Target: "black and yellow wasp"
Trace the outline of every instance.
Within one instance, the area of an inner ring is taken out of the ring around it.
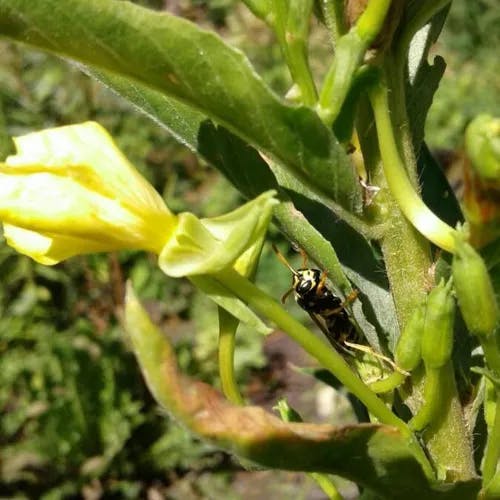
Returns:
[[[350,293],[345,303],[329,289],[326,283],[326,273],[316,269],[306,267],[306,258],[305,253],[301,252],[303,257],[303,267],[297,270],[292,267],[274,244],[273,249],[280,260],[292,273],[292,287],[280,298],[283,304],[292,292],[298,305],[307,312],[335,348],[345,350],[345,346],[358,341],[358,335],[350,319],[345,307],[346,303],[356,300],[357,292]]]
[[[352,349],[367,353],[386,362],[394,369],[405,374],[391,359],[375,351],[371,347],[358,343],[362,340],[352,322],[346,309],[346,305],[355,300],[358,294],[356,290],[349,294],[344,302],[329,289],[326,283],[327,276],[325,272],[318,269],[306,267],[307,259],[305,252],[301,251],[303,259],[303,267],[297,270],[292,267],[274,244],[273,249],[280,260],[292,273],[292,287],[280,298],[283,304],[292,292],[298,305],[307,312],[315,323],[325,335],[334,348],[344,353],[353,355]]]

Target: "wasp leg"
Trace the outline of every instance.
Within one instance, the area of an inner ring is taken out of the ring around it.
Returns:
[[[364,352],[384,361],[392,367],[396,371],[406,376],[410,376],[410,373],[402,369],[392,360],[388,357],[379,353],[378,353],[371,348],[367,346],[346,341],[344,341],[344,344],[356,350]]]
[[[340,307],[345,308],[346,306],[347,305],[355,301],[359,294],[359,292],[357,289],[353,289],[345,299],[343,303],[342,303]]]
[[[324,313],[324,316],[327,317],[333,316],[338,314],[345,309],[347,305],[353,302],[357,297],[359,293],[359,291],[355,289],[354,289],[339,306],[328,311]]]
[[[325,271],[322,271],[321,277],[316,289],[317,293],[320,293],[325,285],[327,277],[327,275]]]

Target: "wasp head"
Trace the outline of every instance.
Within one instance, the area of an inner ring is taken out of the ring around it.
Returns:
[[[321,273],[318,269],[307,269],[301,269],[297,270],[293,276],[293,284],[292,284],[294,292],[300,297],[314,291],[317,287],[320,281]]]

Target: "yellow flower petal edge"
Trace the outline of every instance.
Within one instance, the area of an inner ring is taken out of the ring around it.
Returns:
[[[39,262],[50,265],[77,254],[124,249],[143,249],[159,253],[177,226],[177,217],[170,212],[160,196],[129,162],[116,146],[109,134],[98,123],[88,123],[50,129],[15,138],[17,153],[0,164],[0,219],[4,224],[4,233],[8,244]]]

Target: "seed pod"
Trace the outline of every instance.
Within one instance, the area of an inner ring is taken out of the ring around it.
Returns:
[[[442,279],[441,281],[430,293],[428,297],[425,317],[425,321],[421,344],[422,354],[422,358],[427,369],[436,369],[445,365],[451,358],[453,346],[453,333],[455,309],[455,303],[452,293],[450,279],[446,285]]]
[[[473,247],[462,238],[456,238],[456,251],[452,264],[452,272],[455,290],[463,318],[470,332],[479,336],[487,336],[492,335],[500,319],[498,304],[490,277],[483,260]]]
[[[421,350],[422,337],[425,321],[425,314],[426,308],[425,304],[421,304],[413,313],[401,334],[398,340],[395,351],[395,363],[401,368],[406,371],[411,371],[415,369],[422,359]]]

